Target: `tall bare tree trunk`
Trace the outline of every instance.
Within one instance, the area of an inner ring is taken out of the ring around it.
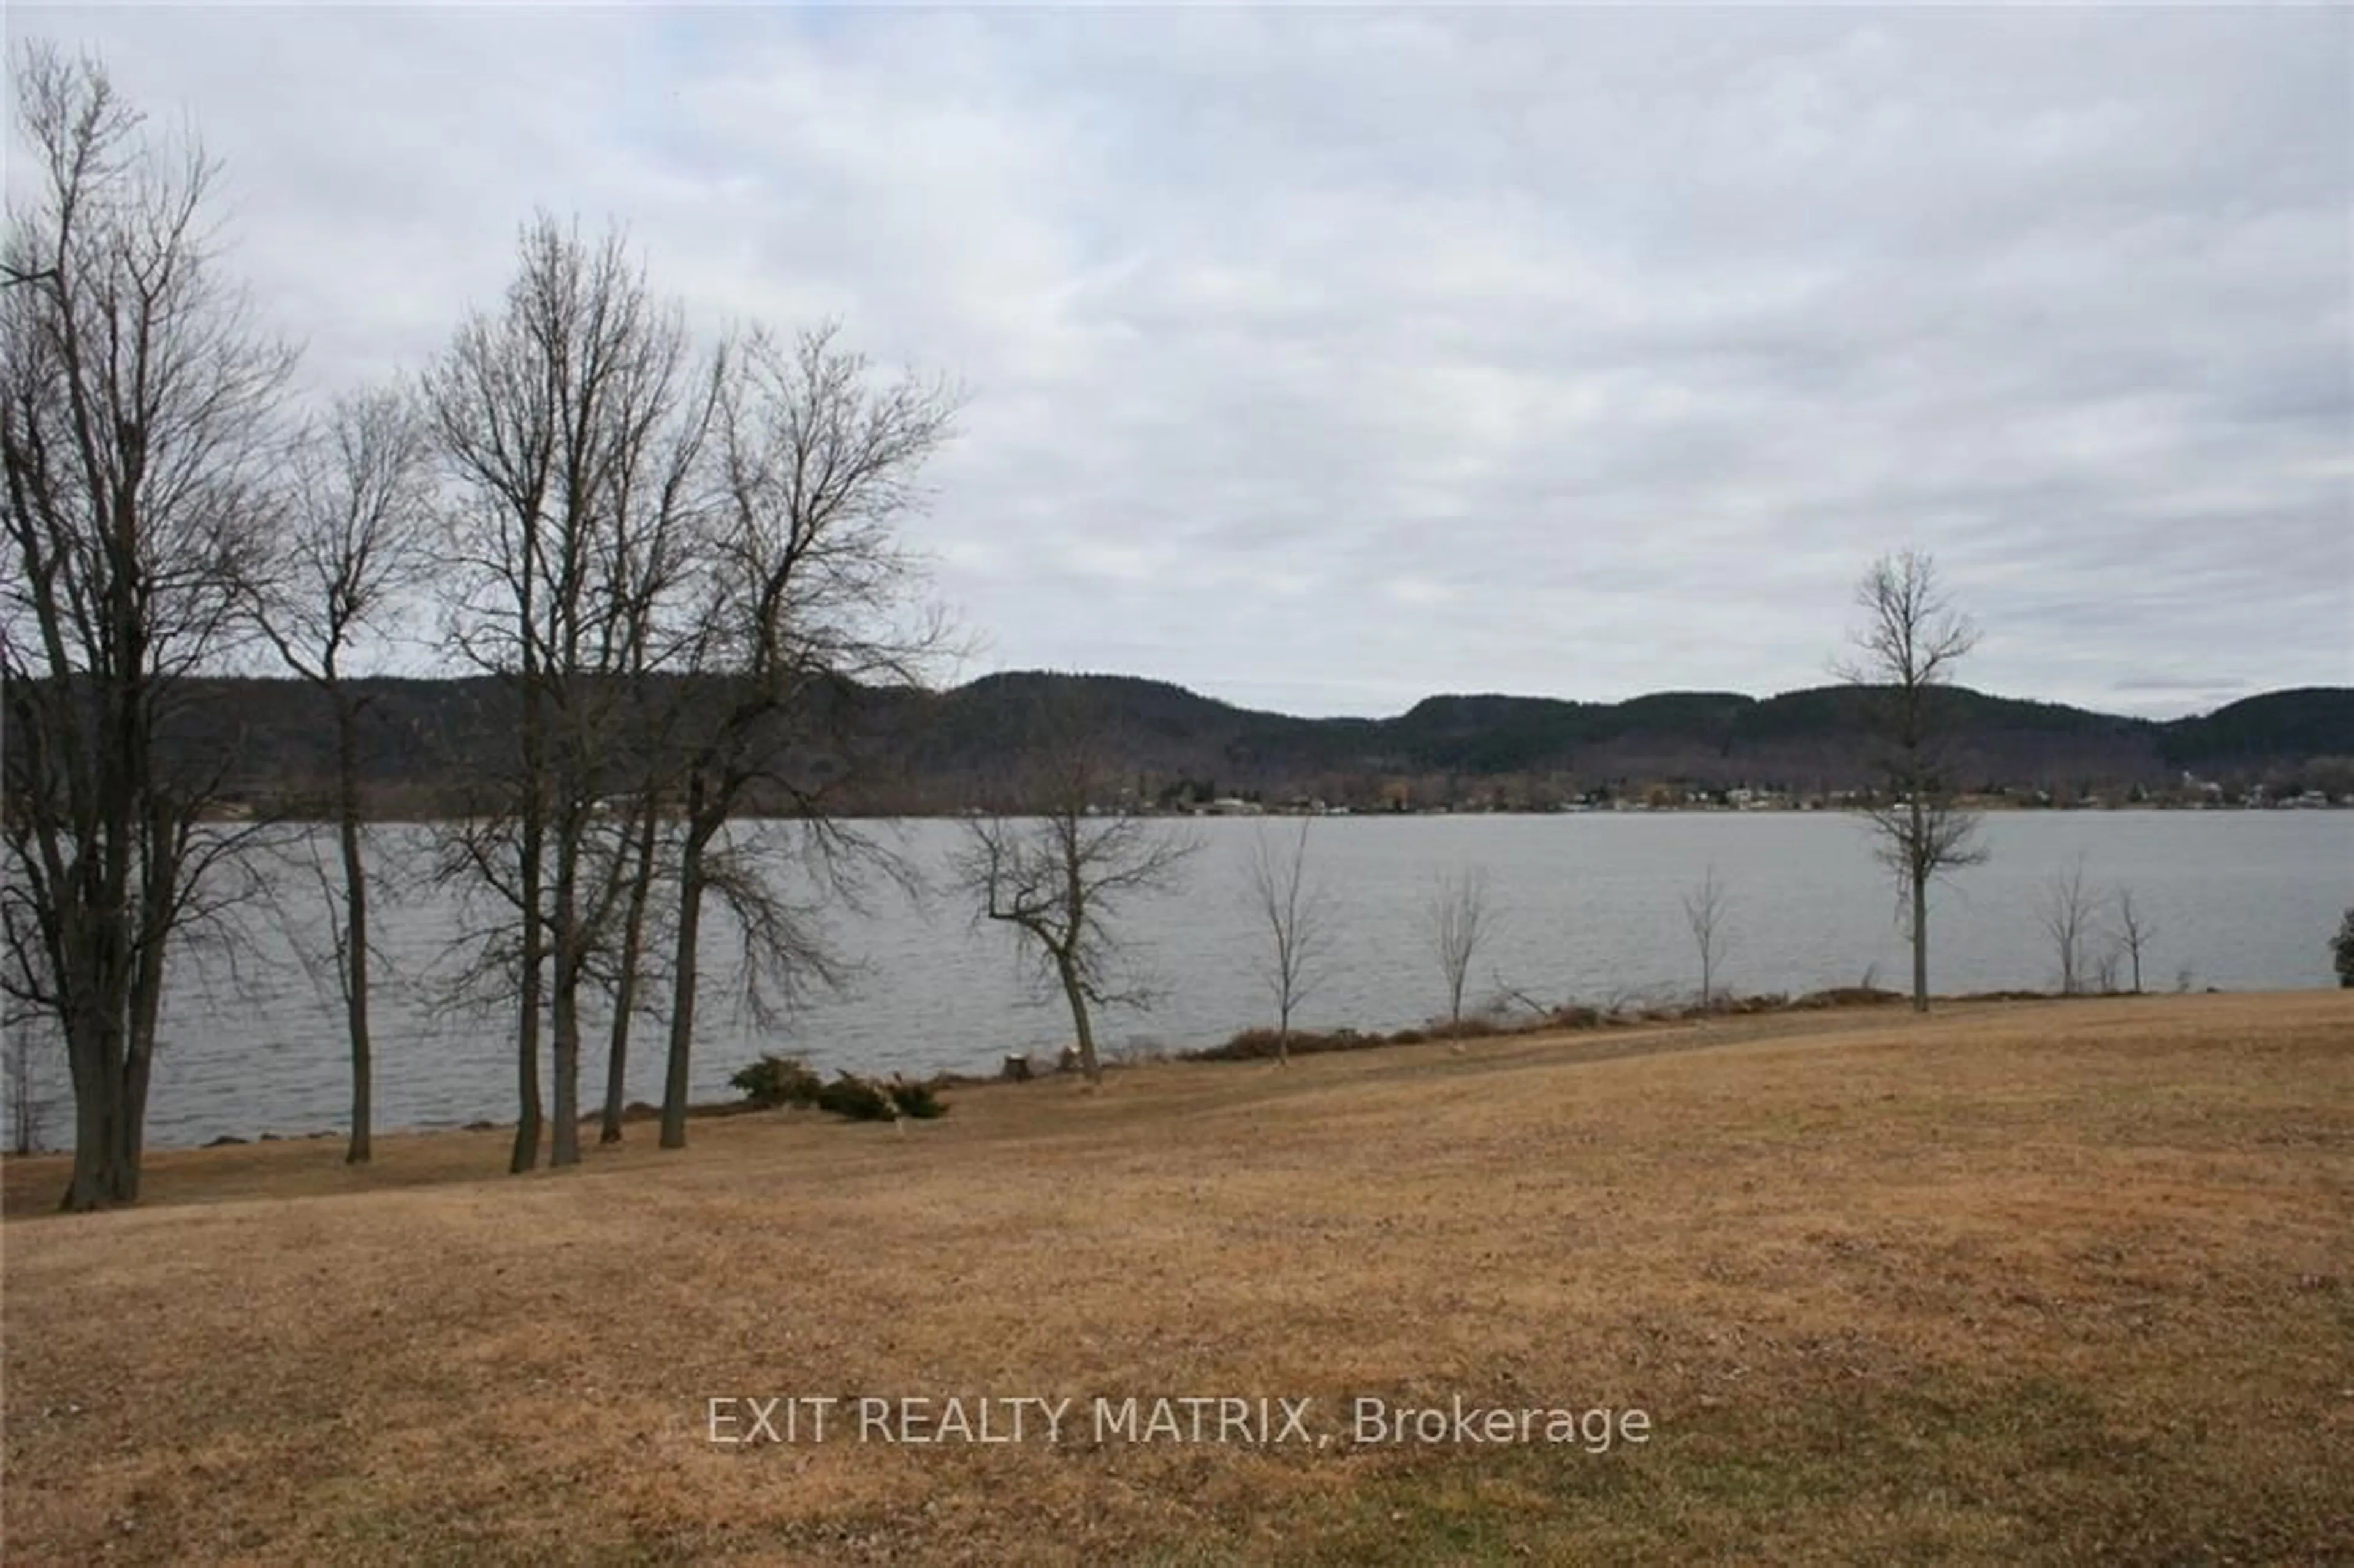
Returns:
[[[585,954],[585,938],[578,910],[578,828],[573,826],[566,831],[558,846],[553,936],[553,1121],[550,1153],[550,1167],[568,1167],[578,1162],[578,1074],[581,1034],[578,1004]]]
[[[369,1023],[368,919],[365,862],[361,834],[358,763],[355,717],[341,691],[336,691],[338,737],[338,836],[345,897],[345,1005],[352,1074],[352,1114],[346,1163],[368,1163],[372,1157],[372,1044]]]
[[[158,850],[156,858],[169,867],[143,892],[147,937],[139,949],[121,1095],[122,1106],[115,1126],[117,1137],[111,1193],[114,1202],[135,1203],[141,1184],[145,1116],[164,969],[164,933],[168,930],[171,916],[164,886],[177,886],[180,877],[175,848]]]
[[[1066,955],[1058,953],[1056,957],[1057,972],[1073,1016],[1076,1037],[1083,1071],[1088,1084],[1101,1084],[1101,1073],[1080,975]]]
[[[518,1083],[518,1118],[510,1163],[511,1174],[533,1171],[537,1165],[543,1113],[538,1066],[543,987],[541,974],[543,943],[535,915],[527,916],[522,944],[517,1046]],[[525,898],[536,898],[538,877],[534,873],[525,876]]]
[[[578,1163],[578,1076],[580,1036],[577,983],[566,984],[567,978],[577,974],[577,968],[558,959],[558,978],[553,1001],[553,1070],[554,1074],[553,1120],[549,1161],[552,1169]]]
[[[369,1014],[368,923],[364,860],[358,822],[347,816],[339,827],[344,874],[346,879],[346,940],[350,946],[350,967],[347,977],[346,1016],[351,1054],[352,1084],[351,1126],[345,1162],[368,1163],[372,1157],[372,1097],[373,1065]]]
[[[126,1204],[135,1202],[139,1197],[143,1157],[143,1124],[152,1071],[152,1054],[143,1052],[126,1064],[122,1094],[124,1107],[116,1123],[118,1136],[111,1191],[112,1202]]]
[[[650,794],[640,805],[635,861],[627,902],[614,999],[614,1014],[609,1042],[607,1082],[599,1139],[600,1145],[622,1141],[628,1046],[643,946],[643,930],[653,874],[658,835],[658,815]]]
[[[702,808],[701,789],[696,785],[690,785],[690,822],[682,851],[672,1008],[659,1143],[663,1149],[684,1149],[697,980],[700,913],[705,889],[704,854],[714,830],[695,816]]]
[[[1911,870],[1911,926],[1913,969],[1913,1008],[1917,1013],[1929,1011],[1927,954],[1927,885],[1930,870],[1916,860]],[[1927,842],[1928,834],[1924,805],[1916,795],[1911,806],[1912,844],[1920,845]]]
[[[510,1164],[511,1174],[529,1171],[537,1166],[542,1118],[539,1064],[545,934],[541,921],[541,837],[535,806],[521,832],[518,901],[522,914],[518,984],[518,1119]]]
[[[85,1019],[69,1030],[69,1064],[75,1101],[76,1142],[70,1176],[61,1206],[68,1211],[85,1212],[104,1206],[112,1195],[116,1113],[121,1098],[117,1085],[119,1053],[111,1034],[100,1019]]]

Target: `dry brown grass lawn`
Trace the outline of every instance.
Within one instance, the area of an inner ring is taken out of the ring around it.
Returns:
[[[2354,993],[2140,999],[1737,1022],[1707,1028],[1431,1045],[1266,1065],[1174,1065],[1125,1071],[1096,1096],[1056,1082],[964,1091],[948,1120],[894,1131],[785,1113],[698,1124],[684,1157],[633,1144],[567,1174],[505,1179],[495,1134],[383,1139],[376,1171],[345,1172],[331,1142],[159,1156],[145,1209],[49,1217],[55,1163],[6,1170],[5,1551],[10,1563],[577,1563],[2319,1562],[2354,1548]],[[726,1449],[706,1440],[708,1398],[774,1394],[1072,1396],[1061,1443],[915,1447],[846,1438]],[[1643,1409],[1655,1435],[1602,1456],[1545,1444],[1365,1450],[1349,1444],[1348,1398]],[[1087,1413],[1098,1394],[1310,1396],[1325,1447],[1097,1442]]]

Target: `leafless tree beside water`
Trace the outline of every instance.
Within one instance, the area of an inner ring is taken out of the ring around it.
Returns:
[[[1865,812],[1877,842],[1878,857],[1898,882],[1913,957],[1913,1001],[1915,1012],[1928,1009],[1928,890],[1934,878],[1985,861],[1978,815],[1961,809],[1940,744],[1949,716],[1947,699],[1954,666],[1976,647],[1979,633],[1969,619],[1954,609],[1930,556],[1908,550],[1876,560],[1857,587],[1857,601],[1866,613],[1865,624],[1853,634],[1855,654],[1839,667],[1843,678],[1869,693],[1881,739],[1878,799]]]
[[[35,42],[11,58],[15,111],[29,163],[0,254],[0,683],[6,692],[5,877],[0,880],[0,974],[14,1008],[53,1024],[63,1047],[75,1103],[73,1162],[63,1206],[81,1211],[137,1199],[147,1102],[164,977],[172,959],[249,889],[239,853],[249,832],[220,810],[230,758],[223,747],[172,747],[168,738],[195,723],[200,673],[228,658],[247,629],[244,613],[267,552],[281,401],[295,354],[256,329],[209,237],[217,167],[190,139],[154,138],[98,64]]]

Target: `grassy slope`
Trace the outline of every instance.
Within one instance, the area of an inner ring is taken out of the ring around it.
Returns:
[[[156,1160],[152,1208],[90,1218],[32,1216],[58,1173],[28,1161],[5,1172],[5,1520],[7,1561],[1147,1562],[2322,1560],[2354,1524],[2354,992],[1986,1006],[1933,1017],[1768,1018],[1681,1031],[1394,1049],[1271,1066],[1175,1065],[1122,1073],[1098,1096],[1057,1082],[966,1091],[950,1118],[900,1133],[784,1114],[699,1124],[685,1158],[633,1146],[567,1175],[503,1179],[498,1134],[386,1139],[376,1172],[341,1171],[333,1143],[192,1151]],[[901,1448],[851,1442],[721,1450],[703,1441],[705,1396],[756,1393],[1317,1394],[1319,1428],[1344,1435],[1353,1393],[1646,1408],[1655,1440],[1598,1457],[1546,1446],[1381,1452],[1112,1445]]]

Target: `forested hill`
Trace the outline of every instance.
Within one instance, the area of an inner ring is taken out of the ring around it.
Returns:
[[[1835,685],[1758,698],[1730,692],[1663,692],[1609,705],[1503,695],[1434,695],[1391,719],[1303,718],[1236,707],[1166,683],[1117,675],[996,673],[941,693],[841,689],[832,694],[856,741],[837,764],[835,798],[849,810],[953,812],[1002,786],[1043,741],[1046,714],[1083,713],[1107,768],[1148,800],[1311,799],[1363,809],[1446,805],[1541,807],[1593,796],[1662,798],[1741,787],[1801,796],[1853,788],[1870,779],[1869,693]],[[2232,796],[2255,784],[2275,796],[2307,789],[2354,795],[2354,688],[2313,687],[2263,694],[2199,716],[2162,723],[1957,689],[1948,694],[1952,762],[1964,787],[2019,798],[2197,799],[2211,781]],[[423,815],[451,810],[461,783],[493,768],[515,734],[511,695],[493,680],[366,681],[366,773],[376,810]],[[331,729],[322,697],[295,681],[220,681],[191,705],[180,742],[208,757],[230,757],[233,789],[260,802],[321,792],[331,774]]]

